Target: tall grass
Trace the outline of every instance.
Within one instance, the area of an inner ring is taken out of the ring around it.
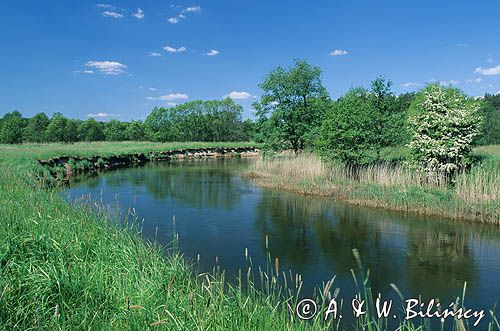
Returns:
[[[140,230],[133,221],[126,227],[116,227],[115,222],[104,209],[82,205],[70,205],[61,196],[57,189],[47,189],[34,185],[37,155],[54,156],[60,150],[51,146],[37,146],[40,150],[35,153],[32,146],[0,147],[0,294],[0,330],[148,330],[338,330],[343,328],[336,320],[324,321],[322,313],[307,322],[296,319],[294,310],[301,293],[302,277],[280,270],[279,260],[269,255],[267,266],[253,266],[249,256],[237,283],[227,283],[224,272],[216,265],[211,272],[197,274],[195,265],[186,261],[176,249],[174,239],[171,251],[141,239]],[[356,330],[387,330],[387,324],[369,315],[344,328]],[[321,305],[320,309],[324,311],[326,302],[338,293],[332,279],[316,292],[316,299]],[[317,168],[301,171],[301,178],[318,179],[323,165],[316,163]],[[125,147],[111,144],[98,153],[116,153],[133,150],[130,146]],[[425,326],[402,321],[398,330],[423,330]],[[366,281],[359,285],[359,295],[368,299],[372,296]],[[488,325],[490,331],[499,325],[493,315]],[[25,147],[33,154],[21,153]],[[69,152],[75,147],[62,146]],[[88,155],[93,152],[89,149],[81,153]],[[292,170],[289,175],[297,174]]]
[[[500,223],[500,160],[493,157],[489,158],[467,170],[462,171],[456,175],[455,185],[450,185],[444,173],[429,173],[420,172],[400,164],[386,163],[353,169],[336,163],[326,165],[316,154],[304,153],[297,156],[285,153],[278,157],[259,159],[252,168],[250,175],[263,185],[293,190],[308,194],[317,194],[339,198],[353,203],[399,210],[438,215],[453,218],[495,223]]]

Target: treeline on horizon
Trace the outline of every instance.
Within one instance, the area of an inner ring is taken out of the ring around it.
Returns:
[[[396,96],[392,90],[392,82],[382,77],[375,78],[369,90],[362,87],[353,88],[337,100],[332,100],[320,80],[321,70],[303,61],[296,61],[295,66],[287,70],[281,67],[273,69],[259,86],[263,93],[261,99],[253,104],[256,114],[256,120],[242,120],[242,107],[229,98],[223,100],[193,101],[167,108],[155,107],[144,121],[134,120],[127,122],[114,119],[107,121],[96,121],[93,117],[85,120],[67,118],[60,113],[54,113],[50,118],[43,112],[26,119],[18,110],[7,113],[0,119],[0,143],[9,144],[59,142],[71,143],[81,141],[158,141],[162,142],[179,141],[249,141],[264,142],[269,149],[314,149],[321,127],[325,125],[329,111],[341,113],[350,108],[355,109],[360,117],[375,115],[371,129],[378,138],[377,148],[406,145],[410,139],[406,129],[408,112],[417,92],[404,93]],[[487,94],[480,101],[480,113],[483,119],[481,133],[475,140],[475,145],[500,144],[500,94],[493,95]],[[335,130],[349,131],[349,123],[337,123]],[[349,121],[356,120],[356,117],[348,116]],[[384,109],[377,114],[376,109]],[[301,109],[295,109],[299,103]]]

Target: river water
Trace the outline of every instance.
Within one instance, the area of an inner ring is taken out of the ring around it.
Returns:
[[[307,296],[313,289],[337,275],[332,288],[340,288],[339,297],[349,302],[356,291],[351,269],[359,273],[359,267],[352,250],[358,250],[364,272],[370,270],[369,282],[374,293],[381,293],[383,298],[395,298],[396,294],[390,284],[394,282],[405,297],[428,299],[437,298],[447,304],[462,293],[465,281],[467,285],[465,302],[467,307],[490,310],[500,299],[500,231],[498,227],[463,223],[360,207],[339,203],[327,198],[308,196],[272,189],[261,188],[239,174],[251,163],[252,159],[223,158],[217,159],[167,162],[105,172],[93,177],[77,177],[72,180],[68,193],[71,200],[89,196],[125,213],[133,208],[137,217],[143,221],[143,236],[167,245],[172,240],[174,231],[179,236],[178,245],[183,254],[204,270],[211,270],[216,263],[225,270],[228,278],[235,277],[240,269],[246,270],[249,265],[245,250],[252,259],[253,266],[266,266],[270,254],[273,266],[277,256],[281,270],[300,274],[304,283],[303,294]]]

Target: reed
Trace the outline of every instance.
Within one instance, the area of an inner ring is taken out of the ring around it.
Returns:
[[[455,185],[450,185],[444,173],[435,172],[430,174],[417,171],[402,164],[385,163],[353,169],[337,163],[327,164],[314,154],[308,153],[296,155],[286,153],[276,157],[259,159],[250,170],[249,175],[262,185],[295,191],[302,193],[329,196],[356,204],[435,215],[457,219],[494,223],[500,223],[500,160],[494,154],[469,169],[459,172],[454,179]]]

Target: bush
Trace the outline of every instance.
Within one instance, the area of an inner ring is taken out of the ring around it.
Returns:
[[[481,121],[478,102],[466,96],[460,90],[453,88],[444,88],[438,85],[430,85],[418,93],[409,110],[409,130],[411,134],[411,142],[407,145],[411,148],[413,162],[421,166],[427,171],[444,171],[448,176],[469,163],[469,156],[472,149],[472,140],[480,133]]]

